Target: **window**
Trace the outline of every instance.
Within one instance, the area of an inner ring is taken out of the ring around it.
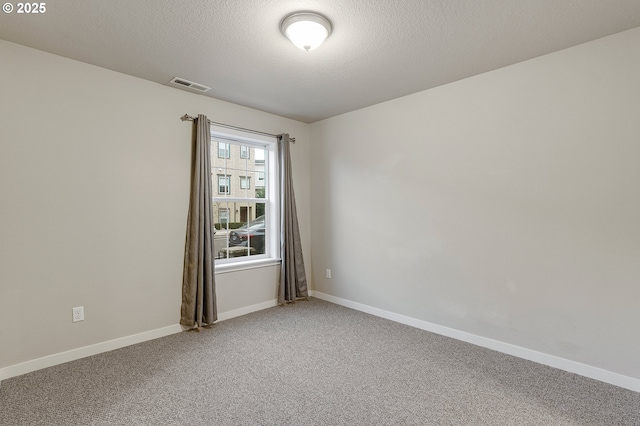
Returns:
[[[229,221],[229,209],[225,208],[219,208],[218,211],[219,216],[219,220],[221,224],[227,224]]]
[[[276,238],[279,234],[277,216],[278,205],[275,185],[276,139],[246,134],[230,134],[228,129],[219,129],[212,125],[212,148],[217,148],[218,156],[212,158],[212,180],[217,181],[218,191],[214,198],[214,207],[213,211],[216,230],[214,241],[214,253],[216,269],[220,270],[241,267],[249,262],[277,261],[279,256]]]
[[[240,188],[243,189],[250,189],[250,177],[244,176],[240,176]]]
[[[249,159],[250,157],[250,148],[247,146],[241,145],[240,148],[240,158],[243,159]]]
[[[229,143],[225,143],[219,142],[218,145],[218,158],[230,158],[230,145]]]
[[[218,175],[218,193],[221,194],[229,194],[230,192],[230,176],[228,175]]]

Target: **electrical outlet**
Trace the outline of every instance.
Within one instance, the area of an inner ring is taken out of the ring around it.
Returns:
[[[73,322],[85,321],[84,320],[84,308],[85,307],[81,306],[80,307],[76,307],[72,309],[73,315]]]
[[[326,277],[327,279],[331,279],[331,269],[326,269]]]

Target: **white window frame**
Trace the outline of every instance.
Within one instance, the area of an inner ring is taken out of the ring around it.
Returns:
[[[265,225],[267,234],[264,254],[224,259],[215,259],[214,263],[216,274],[280,264],[280,246],[279,242],[280,232],[279,209],[280,205],[277,182],[278,178],[277,173],[278,167],[277,142],[275,138],[218,127],[212,124],[211,129],[212,145],[222,139],[228,141],[230,150],[232,145],[247,146],[248,152],[253,148],[265,149],[265,168],[264,172],[266,181],[264,199],[241,198],[231,197],[226,194],[214,194],[214,202],[237,202],[256,201],[265,203]],[[216,176],[216,185],[218,169],[214,167],[212,174]]]

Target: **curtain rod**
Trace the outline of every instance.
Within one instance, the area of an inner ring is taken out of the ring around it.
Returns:
[[[229,125],[221,123],[214,122],[208,119],[208,123],[221,127],[236,130],[238,130],[250,133],[277,138],[281,135],[276,135],[264,132],[248,129],[236,126]],[[179,118],[183,121],[194,121],[195,118],[186,114]],[[292,143],[296,143],[296,138],[289,137],[289,139]]]

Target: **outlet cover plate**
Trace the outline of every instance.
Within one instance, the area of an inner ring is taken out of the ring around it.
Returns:
[[[73,322],[85,321],[84,320],[84,309],[81,305],[81,307],[75,307],[72,309],[73,315]]]

